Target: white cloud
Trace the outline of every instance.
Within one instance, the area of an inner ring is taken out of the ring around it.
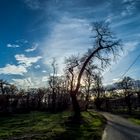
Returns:
[[[13,82],[14,80],[14,85],[15,83],[18,87],[19,86],[23,88],[32,87],[33,85],[32,81],[30,77],[26,77],[28,78],[18,79],[12,79]]]
[[[37,65],[33,68],[38,69],[40,68],[40,65]]]
[[[29,48],[24,51],[27,52],[32,52],[36,50],[38,46],[38,45],[39,44],[35,43],[32,48]]]
[[[42,78],[42,82],[44,82],[48,81],[49,77],[47,76],[43,76]]]
[[[44,70],[41,72],[45,73],[48,71]]]
[[[120,82],[121,80],[121,78],[114,78],[112,81],[112,83]]]
[[[27,77],[20,79],[14,79],[16,78],[12,79],[14,85],[15,83],[16,85],[25,89],[30,88],[31,88],[46,87],[48,79],[48,76],[39,77],[33,76],[35,77]]]
[[[132,42],[128,42],[124,43],[124,47],[122,48],[124,48],[124,52],[123,55],[125,56],[130,52],[136,49],[136,48],[139,43],[140,42],[134,41],[130,41]]]
[[[15,57],[18,62],[18,64],[21,64],[25,66],[26,67],[28,67],[33,66],[31,65],[39,61],[42,57],[41,56],[31,57],[27,57],[23,54],[19,54],[21,55],[18,54],[16,55],[15,56]]]
[[[17,44],[16,44],[7,44],[7,47],[12,48],[17,48],[21,46]]]
[[[0,69],[0,74],[6,74],[11,75],[9,74],[18,75],[22,75],[27,72],[27,70],[24,66],[20,65],[15,66],[17,65],[13,65],[7,64],[5,67],[1,68]]]

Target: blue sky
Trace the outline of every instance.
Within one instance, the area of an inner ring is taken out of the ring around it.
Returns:
[[[124,52],[119,59],[117,63],[113,63],[103,74],[104,80],[104,84],[109,84],[116,81],[124,73],[134,60],[140,52],[140,0],[11,0],[1,0],[0,3],[0,55],[0,79],[4,79],[11,83],[14,83],[20,86],[27,86],[34,87],[41,86],[46,84],[48,74],[51,73],[50,63],[51,63],[53,57],[55,57],[57,61],[58,65],[58,72],[61,73],[63,68],[64,58],[73,54],[83,54],[89,48],[93,46],[90,39],[91,33],[91,23],[95,21],[104,20],[110,23],[112,29],[116,34],[118,38],[122,39],[123,43]],[[140,63],[139,59],[127,74],[133,78],[140,79]]]

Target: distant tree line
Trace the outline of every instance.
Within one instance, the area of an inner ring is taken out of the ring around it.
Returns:
[[[140,111],[140,80],[136,80],[128,76],[126,76],[121,80],[115,83],[111,86],[106,88],[105,91],[105,98],[101,99],[103,100],[102,103],[101,107],[103,111],[104,110],[114,112],[119,112],[131,114],[134,113],[139,113]]]

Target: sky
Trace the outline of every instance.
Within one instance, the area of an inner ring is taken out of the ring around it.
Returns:
[[[88,48],[92,48],[92,42],[90,37],[92,36],[91,27],[91,23],[94,22],[103,20],[110,24],[112,30],[119,39],[122,39],[124,52],[119,59],[103,72],[103,83],[106,85],[116,81],[121,78],[124,73],[133,62],[140,53],[140,0],[0,0],[0,70],[0,79],[3,79],[10,83],[14,83],[18,86],[27,87],[36,87],[45,86],[47,82],[48,76],[52,70],[50,65],[54,57],[58,65],[58,73],[61,75],[64,64],[64,58],[69,56],[73,54],[82,54],[86,52]],[[126,75],[136,79],[140,79],[140,57]]]

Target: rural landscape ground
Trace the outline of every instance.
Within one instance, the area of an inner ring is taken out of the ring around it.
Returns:
[[[53,114],[42,112],[32,112],[29,114],[15,115],[5,118],[0,118],[0,139],[14,139],[12,140],[21,139],[21,140],[28,139],[32,139],[37,140],[39,139],[44,140],[48,139],[49,140],[60,140],[62,139],[67,140],[71,140],[75,139],[84,140],[97,139],[97,140],[101,139],[101,137],[105,124],[105,118],[100,115],[99,114],[92,111],[82,113],[83,122],[79,125],[80,124],[73,124],[69,123],[68,117],[72,114],[69,111],[61,113]]]
[[[72,115],[70,111],[65,111],[60,113],[54,114],[43,112],[39,112],[35,111],[27,114],[18,114],[12,115],[8,117],[1,117],[0,120],[0,139],[3,140],[7,139],[12,140],[27,140],[31,139],[36,140],[62,140],[60,139],[69,140],[119,140],[117,139],[124,140],[139,140],[140,138],[140,120],[137,122],[125,118],[118,115],[114,115],[109,113],[103,112],[98,112],[98,113],[93,110],[92,110],[85,112],[85,110],[82,114],[82,123],[80,124],[74,124],[70,123],[69,117]]]

